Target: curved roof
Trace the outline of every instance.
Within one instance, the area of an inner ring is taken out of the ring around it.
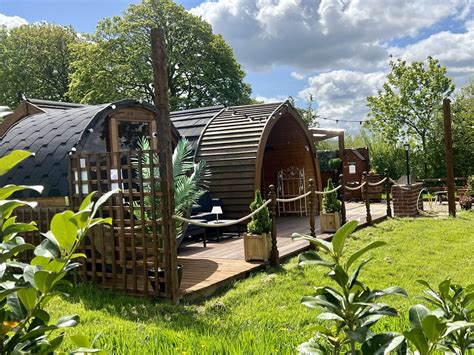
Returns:
[[[135,106],[144,107],[150,110],[155,110],[152,105],[140,103],[133,100],[125,100],[114,103],[90,106],[68,107],[67,109],[53,110],[25,117],[9,128],[0,141],[0,157],[14,150],[22,149],[34,152],[34,156],[30,157],[7,174],[0,177],[0,186],[14,183],[20,185],[43,185],[45,189],[41,196],[66,196],[68,192],[68,163],[66,157],[73,147],[79,147],[86,136],[88,128],[95,126],[98,120],[103,119],[110,111],[124,107],[131,107]],[[30,197],[30,193],[34,192],[25,191],[22,197]]]
[[[262,164],[267,140],[273,126],[280,118],[290,115],[304,127],[303,123],[298,113],[289,102],[227,107],[211,120],[204,130],[199,141],[195,160],[203,160],[207,162],[211,173],[209,177],[209,190],[214,197],[222,198],[227,206],[234,205],[234,213],[242,207],[242,212],[247,211],[249,199],[252,199],[256,188],[260,188]],[[308,140],[312,139],[306,129]]]

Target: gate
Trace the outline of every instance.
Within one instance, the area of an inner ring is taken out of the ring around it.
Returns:
[[[306,193],[305,176],[304,168],[300,168],[293,166],[278,171],[278,185],[277,194],[278,198],[289,199],[299,196]],[[278,209],[279,215],[295,214],[299,214],[300,216],[307,215],[307,204],[306,197],[292,202],[278,202]]]

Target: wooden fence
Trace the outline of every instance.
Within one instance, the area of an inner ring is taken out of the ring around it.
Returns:
[[[171,250],[169,237],[163,233],[160,181],[162,167],[159,162],[163,160],[163,154],[157,151],[129,151],[116,153],[83,154],[70,157],[70,199],[73,209],[77,209],[84,197],[92,191],[97,191],[97,197],[111,190],[120,189],[118,193],[114,194],[99,212],[101,217],[112,217],[114,225],[93,228],[81,247],[87,258],[78,275],[82,280],[91,281],[103,287],[123,291],[130,294],[171,298],[173,292],[177,292],[178,286],[172,284],[171,271],[171,258],[177,258],[176,250]]]

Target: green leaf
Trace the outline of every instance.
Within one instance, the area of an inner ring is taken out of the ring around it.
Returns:
[[[376,248],[380,247],[386,244],[386,242],[382,241],[375,241],[364,247],[359,250],[350,256],[346,264],[346,269],[349,269],[350,266],[363,255],[369,251]]]
[[[421,328],[414,328],[409,331],[402,332],[406,339],[407,339],[417,348],[420,353],[420,355],[427,355],[428,353],[429,345],[425,337]]]
[[[359,274],[362,267],[368,263],[371,259],[366,259],[368,260],[363,261],[355,270],[352,274],[347,283],[347,287],[350,291],[351,290],[357,280]]]
[[[443,332],[446,327],[445,326],[436,316],[430,314],[422,318],[422,327],[423,331],[429,340],[433,343],[437,342],[438,339],[441,334],[442,330]]]
[[[343,288],[345,287],[349,279],[349,277],[346,272],[340,265],[336,264],[336,266],[326,275],[328,276],[332,279],[337,282],[337,284]]]
[[[51,273],[45,270],[40,270],[35,273],[34,278],[36,286],[43,294],[49,289],[51,285],[48,281],[48,277],[49,277]]]
[[[43,257],[49,259],[55,259],[60,257],[60,252],[57,246],[50,241],[52,240],[46,239],[41,242],[41,244],[36,247],[33,253],[37,256]]]
[[[411,323],[414,328],[422,329],[422,322],[423,318],[430,314],[430,311],[424,306],[419,304],[417,305],[411,306],[409,310],[409,319]]]
[[[92,199],[96,192],[94,192],[96,191],[92,192],[85,197],[80,206],[79,211],[82,211],[87,209],[91,209],[92,207]]]
[[[79,315],[73,315],[71,316],[66,316],[62,317],[57,321],[56,326],[59,328],[71,327],[75,327],[79,322],[80,320]]]
[[[330,267],[334,264],[328,262],[320,257],[315,251],[307,251],[299,254],[298,258],[299,262],[299,265],[303,266],[304,265],[318,265],[323,266]]]
[[[344,319],[340,316],[334,313],[330,312],[322,312],[316,317],[319,319],[324,320],[339,321],[344,322]]]
[[[293,233],[292,235],[292,239],[295,240],[305,240],[309,241],[313,244],[327,252],[328,254],[332,254],[333,252],[333,247],[331,243],[324,240],[307,235],[303,235],[298,233]]]
[[[14,167],[22,161],[28,157],[32,155],[32,153],[22,150],[15,150],[1,158],[0,159],[0,176],[4,175],[5,174]]]
[[[403,336],[397,333],[380,333],[375,335],[364,343],[361,348],[363,354],[384,355],[393,353],[402,346],[405,340]]]
[[[35,307],[37,298],[36,295],[36,290],[33,288],[22,288],[17,291],[17,293],[18,297],[27,310],[30,311]]]
[[[335,234],[333,235],[332,240],[333,249],[335,254],[339,257],[342,255],[345,242],[346,238],[352,233],[354,232],[357,227],[358,223],[357,221],[349,221],[337,230]]]
[[[66,212],[59,213],[54,216],[51,222],[51,231],[57,241],[60,248],[64,250],[68,253],[72,250],[76,241],[78,230],[75,224],[70,221],[70,219],[73,215],[73,212],[69,211],[64,211]]]
[[[28,186],[20,185],[7,185],[1,188],[0,189],[0,200],[4,200],[11,196],[13,193],[24,190],[33,190],[41,194],[43,190],[43,186],[39,185]]]
[[[95,216],[97,212],[97,211],[111,196],[120,192],[120,189],[114,189],[102,195],[97,201],[94,205],[93,209],[92,216]]]
[[[20,289],[22,287],[15,287],[11,288],[3,290],[0,291],[0,301],[3,301],[8,295],[13,293]]]
[[[444,336],[446,336],[454,332],[462,329],[469,328],[474,330],[474,322],[458,321],[454,322],[447,323],[447,328],[445,331]]]
[[[78,334],[70,336],[70,338],[76,346],[84,348],[88,348],[92,346],[91,345],[88,338],[84,335],[80,334]]]

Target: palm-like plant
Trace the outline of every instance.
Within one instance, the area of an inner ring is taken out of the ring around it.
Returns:
[[[201,161],[195,164],[192,160],[192,147],[188,140],[181,139],[174,150],[172,158],[173,178],[174,204],[174,214],[178,216],[182,216],[186,215],[191,207],[206,191],[205,176],[208,175],[207,165],[205,161]],[[154,165],[153,174],[155,178],[159,178],[159,163],[157,154],[140,154],[140,163],[137,158],[134,162],[134,168],[137,172],[141,165],[143,180],[150,181],[151,174],[150,161],[150,156],[153,156],[153,163]],[[158,196],[153,202],[150,192],[152,186],[148,183],[143,186],[145,194],[144,201],[147,206],[151,206],[152,202],[159,206],[160,201]],[[139,141],[138,148],[142,151],[150,151],[151,149],[149,140],[143,136]],[[183,232],[183,223],[175,218],[176,234],[179,237]],[[156,180],[155,187],[156,191],[160,191],[159,179]],[[140,209],[136,208],[135,213],[140,217]],[[144,219],[151,219],[151,216],[147,214]]]

